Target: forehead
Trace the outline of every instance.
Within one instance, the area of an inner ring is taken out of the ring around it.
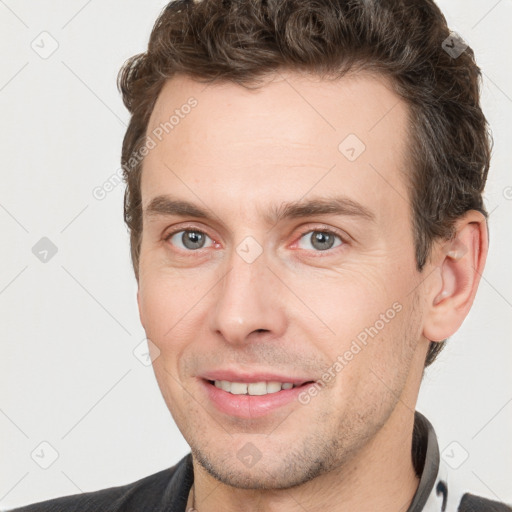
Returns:
[[[157,100],[148,125],[147,134],[156,143],[144,160],[142,180],[143,206],[147,206],[153,198],[166,193],[221,207],[228,196],[234,205],[242,196],[245,204],[258,204],[274,198],[275,202],[296,200],[312,191],[316,196],[337,193],[350,197],[371,209],[391,211],[400,216],[409,211],[407,189],[402,174],[406,163],[408,114],[407,105],[393,92],[386,79],[366,74],[352,74],[334,81],[323,80],[317,77],[282,72],[261,88],[251,90],[229,82],[203,84],[180,74],[166,83]]]

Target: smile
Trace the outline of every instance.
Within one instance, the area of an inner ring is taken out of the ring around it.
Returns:
[[[272,413],[295,403],[299,406],[298,396],[310,386],[314,385],[314,381],[310,381],[299,383],[272,381],[244,382],[218,380],[200,379],[199,383],[207,399],[217,411],[229,416],[247,419],[255,419]]]
[[[300,384],[294,384],[289,382],[265,381],[249,383],[241,382],[232,382],[225,380],[217,380],[209,382],[212,383],[218,388],[235,395],[243,395],[260,396],[270,394],[300,386]]]

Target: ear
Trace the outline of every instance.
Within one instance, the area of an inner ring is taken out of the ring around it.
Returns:
[[[471,308],[485,264],[488,248],[488,236],[487,223],[483,214],[474,210],[469,210],[465,215],[458,219],[455,225],[455,237],[451,240],[435,247],[432,260],[437,268],[432,273],[434,277],[427,293],[427,308],[424,324],[423,335],[430,341],[443,341],[455,333],[459,328]]]

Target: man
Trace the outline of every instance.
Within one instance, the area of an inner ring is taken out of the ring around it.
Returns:
[[[479,72],[470,49],[448,29],[444,18],[432,0],[205,1],[173,1],[156,21],[147,52],[128,61],[120,74],[119,86],[132,117],[123,144],[123,167],[127,184],[124,215],[130,231],[132,260],[137,281],[140,318],[146,331],[158,385],[176,423],[192,451],[173,467],[124,486],[62,498],[18,509],[22,511],[293,511],[435,511],[512,510],[509,506],[473,495],[441,462],[433,426],[415,408],[424,368],[433,362],[446,340],[457,331],[471,307],[485,263],[488,246],[487,215],[482,199],[491,153],[486,121],[479,104]]]

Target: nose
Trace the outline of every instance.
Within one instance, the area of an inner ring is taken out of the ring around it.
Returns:
[[[237,252],[233,251],[227,272],[216,287],[215,303],[210,320],[210,328],[226,342],[234,345],[243,344],[258,337],[281,337],[285,331],[286,325],[285,305],[280,299],[283,295],[283,286],[271,270],[267,266],[267,259],[265,253],[261,254],[256,260],[250,263],[244,260]]]

